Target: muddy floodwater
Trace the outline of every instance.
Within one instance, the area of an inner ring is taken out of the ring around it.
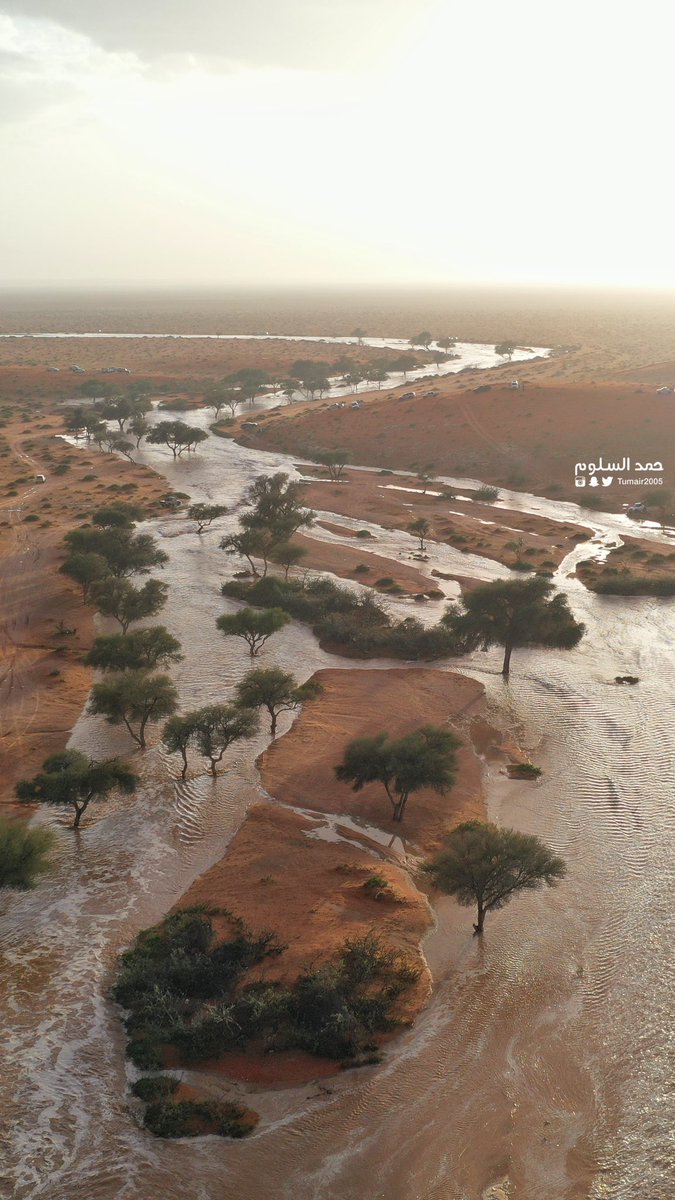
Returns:
[[[251,1100],[263,1119],[252,1137],[237,1143],[215,1138],[163,1142],[142,1131],[129,1102],[123,1033],[116,1008],[106,999],[117,954],[142,928],[160,918],[196,876],[220,857],[251,803],[262,794],[254,761],[267,739],[236,749],[218,781],[204,775],[180,782],[176,763],[155,746],[133,759],[144,780],[140,794],[99,805],[77,835],[51,810],[34,818],[58,832],[55,869],[33,893],[3,896],[0,909],[3,1195],[20,1200],[201,1200],[281,1198],[287,1200],[670,1200],[675,1193],[670,1025],[675,988],[670,952],[672,931],[675,723],[673,719],[674,605],[662,600],[594,596],[569,576],[575,562],[616,543],[630,526],[624,517],[582,513],[575,506],[504,492],[508,506],[594,526],[599,544],[583,544],[562,564],[556,578],[588,634],[574,653],[517,651],[511,683],[502,682],[498,650],[438,665],[482,680],[495,718],[512,729],[546,771],[534,786],[507,780],[495,765],[486,764],[489,818],[539,835],[569,861],[569,878],[555,890],[529,895],[490,917],[484,940],[473,939],[470,913],[445,900],[424,947],[437,983],[431,1002],[412,1028],[390,1046],[383,1066],[339,1074],[328,1086],[256,1091]],[[241,493],[257,474],[281,468],[296,476],[294,461],[213,438],[186,462],[152,446],[140,454],[178,489],[231,507],[220,527],[198,539],[182,513],[147,523],[171,558],[163,576],[172,586],[162,620],[182,642],[186,660],[174,670],[184,708],[227,697],[250,665],[239,641],[218,635],[214,618],[231,606],[219,593],[237,565],[217,548],[222,533],[235,526]],[[263,650],[261,665],[277,664],[305,678],[321,667],[360,666],[321,651],[309,630],[294,621]],[[70,743],[95,755],[132,752],[127,735],[83,714]],[[497,564],[432,543],[429,566],[492,578],[509,573]],[[373,551],[409,555],[414,539],[370,526],[378,535]],[[616,674],[637,674],[639,687],[618,687]],[[437,620],[442,606],[427,606],[423,619]],[[230,1096],[242,1095],[243,1085],[224,1085]],[[405,601],[395,601],[396,612],[411,612]],[[377,659],[368,668],[394,665]]]

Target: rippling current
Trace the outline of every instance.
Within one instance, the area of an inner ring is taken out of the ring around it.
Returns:
[[[2,897],[0,924],[3,1049],[2,1118],[3,1194],[19,1200],[201,1200],[279,1198],[283,1200],[569,1200],[665,1200],[675,1194],[668,1036],[674,988],[668,953],[672,938],[673,696],[673,605],[660,600],[596,597],[569,576],[576,561],[600,549],[586,544],[571,554],[556,578],[589,631],[580,648],[569,654],[518,651],[510,684],[500,677],[498,650],[438,666],[468,673],[485,683],[490,706],[536,755],[546,772],[535,786],[509,781],[486,765],[489,817],[542,836],[569,861],[570,877],[556,890],[519,899],[491,918],[484,940],[475,940],[468,912],[444,900],[425,948],[437,982],[433,1000],[412,1029],[395,1042],[381,1067],[338,1075],[328,1094],[313,1087],[260,1091],[252,1101],[263,1117],[255,1135],[238,1144],[215,1138],[164,1143],[141,1130],[128,1098],[123,1036],[117,1012],[106,998],[117,953],[144,927],[160,918],[195,877],[220,857],[252,801],[262,794],[254,763],[266,736],[232,753],[223,776],[177,779],[177,766],[157,745],[134,760],[144,779],[140,795],[98,805],[78,835],[53,811],[35,817],[58,831],[55,869],[33,893]],[[219,587],[236,567],[216,546],[224,531],[235,526],[242,492],[258,473],[282,468],[295,475],[294,461],[212,437],[199,455],[176,463],[160,448],[146,447],[141,457],[192,497],[228,503],[229,517],[200,540],[180,513],[147,523],[171,558],[163,576],[172,586],[162,619],[184,644],[185,660],[174,672],[185,708],[228,696],[250,664],[237,639],[224,639],[215,629],[215,617],[227,607]],[[321,667],[360,666],[321,651],[309,630],[294,621],[263,650],[261,664],[277,663],[305,678]],[[503,504],[592,525],[604,547],[617,543],[628,521],[537,498],[505,493]],[[97,754],[130,753],[128,739],[98,719],[81,716],[70,744]],[[493,578],[508,573],[495,563],[432,544],[430,567]],[[373,528],[379,537],[372,549],[409,556],[415,545],[407,535]],[[612,679],[623,672],[641,676],[639,688],[617,688]],[[423,619],[437,620],[440,606],[428,605]],[[362,664],[369,668],[394,665],[381,660]]]

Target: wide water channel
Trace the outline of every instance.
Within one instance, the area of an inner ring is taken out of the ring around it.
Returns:
[[[470,913],[444,901],[425,947],[438,984],[430,1004],[411,1030],[393,1043],[383,1066],[337,1076],[328,1094],[313,1087],[259,1091],[251,1101],[263,1117],[254,1136],[238,1144],[215,1138],[163,1143],[140,1129],[129,1106],[123,1035],[117,1011],[106,998],[117,954],[139,930],[160,918],[198,874],[219,858],[261,789],[254,761],[267,737],[235,751],[217,782],[202,774],[180,782],[176,764],[156,745],[134,761],[144,780],[140,793],[94,809],[78,835],[51,811],[34,818],[58,831],[55,869],[34,892],[2,897],[0,1002],[4,1046],[1,1102],[5,1191],[16,1200],[200,1200],[282,1198],[289,1200],[537,1200],[670,1200],[675,1191],[667,1041],[675,988],[670,963],[673,879],[673,604],[663,600],[594,597],[569,575],[576,561],[618,541],[630,522],[529,496],[504,493],[503,504],[592,526],[601,545],[582,545],[562,564],[556,579],[589,632],[574,653],[517,652],[510,684],[499,677],[499,651],[434,665],[482,679],[493,714],[533,750],[546,773],[535,786],[507,781],[496,766],[485,765],[489,817],[542,836],[569,860],[569,878],[556,890],[519,899],[490,919],[484,940],[473,939]],[[147,524],[169,554],[170,601],[160,618],[182,642],[186,660],[174,670],[184,708],[227,697],[250,664],[238,639],[223,639],[214,618],[228,607],[219,586],[238,566],[217,548],[221,535],[236,524],[242,492],[258,473],[281,469],[296,477],[294,461],[213,437],[185,462],[151,446],[140,455],[180,491],[230,505],[229,517],[199,540],[180,512]],[[260,658],[307,677],[321,667],[401,667],[401,662],[344,660],[321,651],[309,629],[294,622],[271,642]],[[82,715],[70,744],[96,755],[131,752],[128,739],[99,720]],[[433,543],[429,567],[492,578],[508,573],[497,564]],[[372,527],[380,539],[371,549],[408,556],[415,547],[410,536]],[[641,677],[637,688],[617,687],[612,679],[624,673]],[[421,614],[435,621],[443,605],[428,605]]]

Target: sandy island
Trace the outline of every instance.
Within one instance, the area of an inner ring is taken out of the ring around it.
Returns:
[[[304,965],[328,956],[348,937],[375,931],[384,943],[419,961],[424,969],[419,983],[407,996],[398,1017],[408,1024],[428,998],[431,981],[419,944],[432,922],[428,903],[411,874],[420,858],[438,847],[444,834],[460,820],[485,817],[481,789],[481,761],[471,739],[474,722],[477,737],[485,739],[482,684],[458,674],[417,668],[392,670],[324,670],[315,676],[325,689],[322,696],[305,706],[289,733],[275,741],[259,760],[262,782],[272,801],[252,807],[223,859],[192,884],[177,907],[201,904],[226,908],[240,916],[255,931],[277,929],[288,948],[281,958],[265,965],[265,977],[293,980]],[[334,768],[350,738],[386,729],[398,736],[424,723],[447,723],[461,739],[456,785],[443,797],[425,789],[412,796],[403,824],[393,824],[384,789],[372,784],[357,793],[335,779]],[[262,1056],[253,1049],[245,1054],[229,1054],[205,1067],[245,1081],[286,1084],[335,1072],[339,1065],[295,1052]],[[390,889],[378,899],[364,890],[364,883],[375,874],[386,878]]]

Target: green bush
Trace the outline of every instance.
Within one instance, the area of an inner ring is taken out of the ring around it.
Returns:
[[[174,1094],[180,1083],[175,1076],[164,1075],[142,1076],[132,1084],[131,1091],[134,1096],[146,1103],[166,1099]]]
[[[221,1056],[225,1051],[253,1040],[271,1049],[297,1048],[334,1059],[352,1058],[368,1049],[374,1033],[392,1027],[395,1000],[419,978],[419,968],[384,948],[372,935],[345,941],[332,960],[305,968],[292,986],[264,980],[241,986],[246,969],[283,950],[272,933],[254,938],[241,923],[220,910],[193,909],[173,914],[159,925],[139,935],[134,946],[123,955],[113,998],[127,1009],[128,1055],[143,1070],[162,1069],[162,1047],[172,1044],[184,1062],[201,1062]],[[169,1076],[138,1080],[133,1093],[151,1104],[150,1127],[161,1136],[182,1136],[159,1131],[174,1127],[178,1114],[164,1112],[171,1083]],[[212,917],[218,912],[235,923],[235,937],[216,945]],[[370,887],[388,886],[385,878],[374,876]]]
[[[250,1133],[253,1125],[245,1109],[235,1104],[213,1100],[186,1100],[177,1102],[159,1102],[149,1104],[145,1112],[144,1121],[145,1126],[158,1137],[171,1138],[202,1136],[206,1133],[214,1133],[224,1137],[240,1138]]]
[[[614,578],[601,577],[594,582],[593,589],[597,594],[612,595],[629,595],[666,597],[675,596],[675,578],[667,577],[636,577],[629,573],[619,576],[617,572]],[[605,576],[609,575],[615,569],[606,569]]]
[[[8,821],[0,818],[0,888],[13,888],[24,890],[34,887],[40,875],[48,869],[48,855],[54,840],[50,831],[39,828],[31,828],[21,821]]]
[[[473,492],[473,499],[479,501],[484,501],[489,502],[496,501],[499,497],[499,492],[497,488],[489,485],[484,485]]]
[[[359,595],[326,579],[304,580],[283,580],[277,577],[268,576],[252,583],[234,579],[222,586],[222,594],[256,606],[282,608],[293,617],[310,624],[322,645],[366,657],[383,656],[417,660],[429,660],[463,653],[465,648],[448,628],[442,625],[426,628],[413,617],[394,622],[373,593]]]

